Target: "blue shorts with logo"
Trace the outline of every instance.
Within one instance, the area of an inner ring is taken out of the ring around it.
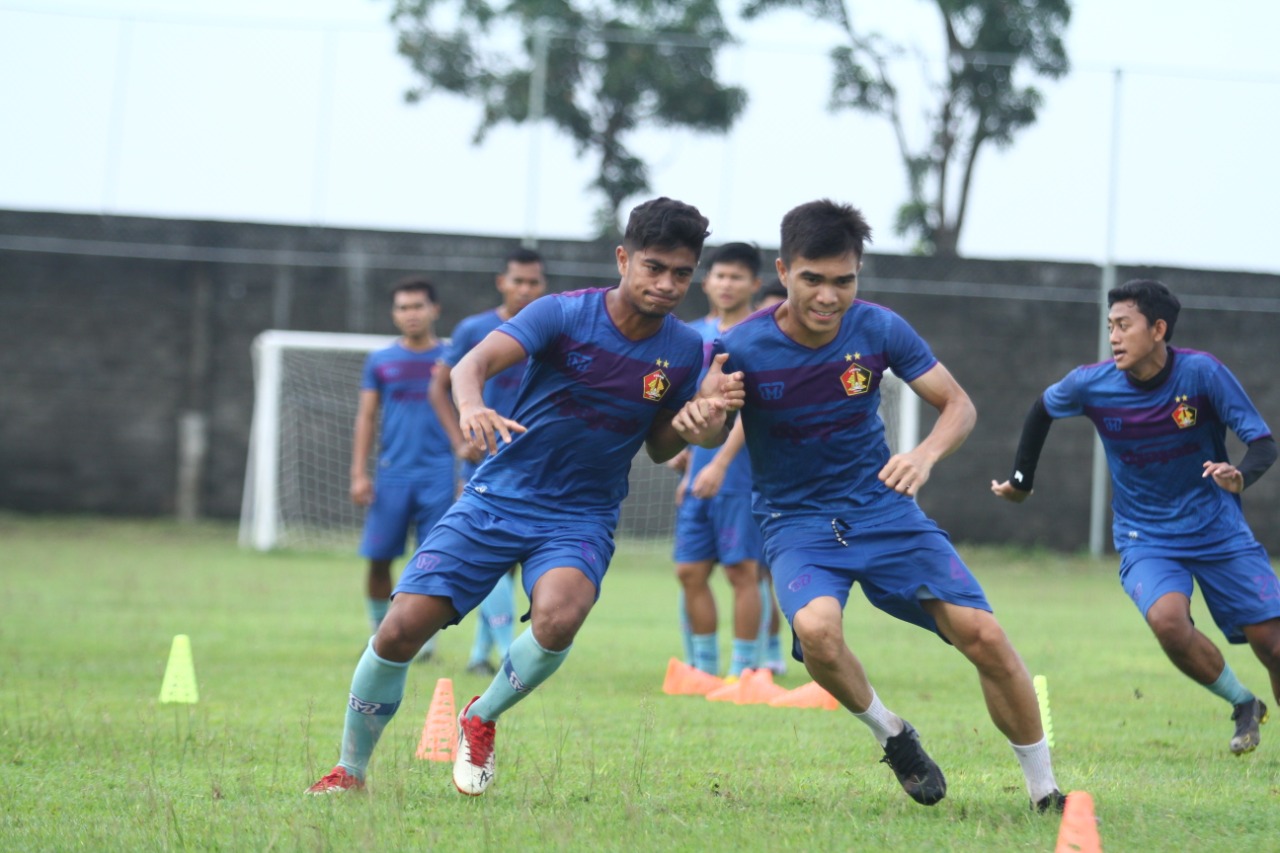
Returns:
[[[536,582],[549,570],[561,567],[577,568],[595,584],[597,597],[615,547],[610,524],[590,519],[557,519],[553,521],[532,521],[504,512],[492,502],[464,493],[431,531],[404,568],[393,595],[403,592],[449,598],[458,615],[448,624],[456,624],[469,612],[478,606],[511,567],[520,562],[524,590],[531,601]]]
[[[772,571],[778,603],[790,624],[799,610],[818,597],[834,597],[844,608],[853,583],[859,583],[863,594],[872,605],[898,619],[932,631],[944,640],[935,621],[921,605],[922,600],[937,599],[960,606],[992,611],[979,582],[956,553],[946,533],[916,507],[906,515],[868,526],[852,526],[848,520],[807,517],[770,521],[765,531],[765,557]],[[799,642],[793,641],[793,658],[802,660]]]
[[[390,560],[404,554],[406,538],[411,524],[414,530],[414,543],[420,542],[451,505],[454,498],[454,484],[448,481],[438,482],[387,482],[378,479],[374,487],[374,499],[367,511],[359,554],[364,557],[376,560]]]
[[[677,512],[674,551],[674,561],[678,563],[700,562],[707,560],[730,566],[749,560],[760,561],[764,540],[752,513],[752,499],[750,493],[738,494],[721,494],[711,498],[697,498],[687,492]]]
[[[1256,541],[1244,548],[1233,552],[1190,556],[1148,548],[1128,548],[1121,552],[1120,580],[1126,592],[1145,618],[1150,607],[1165,594],[1177,592],[1191,599],[1193,592],[1193,579],[1199,584],[1207,606],[1216,624],[1230,643],[1239,644],[1247,642],[1242,627],[1280,617],[1280,583],[1263,546]]]

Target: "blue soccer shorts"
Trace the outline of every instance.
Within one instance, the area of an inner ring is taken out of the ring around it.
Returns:
[[[763,540],[751,508],[751,494],[723,494],[707,499],[697,498],[687,493],[677,512],[673,560],[678,563],[690,563],[710,560],[726,566],[732,566],[747,560],[760,561],[763,549]]]
[[[379,480],[374,485],[374,500],[367,511],[359,555],[374,560],[390,560],[403,555],[410,524],[414,531],[413,541],[418,544],[446,512],[454,498],[454,484],[450,482],[386,482]]]
[[[1207,606],[1216,624],[1231,644],[1246,643],[1243,627],[1280,617],[1280,581],[1272,567],[1265,549],[1255,541],[1251,546],[1230,553],[1191,557],[1141,548],[1126,548],[1121,555],[1120,580],[1126,592],[1145,618],[1150,607],[1163,595],[1173,592],[1181,593],[1190,599],[1193,593],[1193,579],[1199,583]]]
[[[790,624],[799,610],[818,597],[834,597],[844,608],[853,583],[858,582],[864,595],[873,606],[898,619],[929,630],[945,641],[935,621],[921,605],[922,600],[934,599],[990,612],[991,608],[978,581],[956,552],[946,533],[916,507],[908,515],[863,528],[846,523],[847,519],[806,518],[772,521],[765,531],[765,556],[773,575],[774,587],[780,608]],[[793,644],[793,657],[802,660],[798,639]]]
[[[520,562],[524,589],[530,601],[537,581],[550,569],[564,567],[577,568],[595,585],[597,597],[615,547],[610,524],[590,519],[557,519],[553,521],[532,521],[503,512],[492,503],[464,492],[433,529],[404,568],[393,595],[403,592],[449,598],[457,614],[449,624],[456,624],[469,612],[478,606],[511,567]]]

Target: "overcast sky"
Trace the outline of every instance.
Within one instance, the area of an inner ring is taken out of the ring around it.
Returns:
[[[470,143],[480,115],[474,105],[444,96],[406,106],[402,94],[414,81],[396,52],[385,0],[0,0],[0,207],[543,237],[588,237],[598,198],[587,190],[594,171],[555,130],[503,125],[479,148]],[[960,250],[967,256],[1103,262],[1108,250],[1111,153],[1117,140],[1113,256],[1120,262],[1280,272],[1275,223],[1280,177],[1275,150],[1280,134],[1280,3],[1263,0],[1078,0],[1066,38],[1074,70],[1064,81],[1039,81],[1046,102],[1039,121],[1006,150],[987,149],[980,159]],[[726,137],[657,130],[638,134],[632,145],[650,163],[653,191],[697,204],[712,220],[713,242],[749,240],[776,246],[778,220],[794,204],[825,196],[862,206],[877,233],[873,251],[905,251],[890,223],[905,194],[903,170],[887,123],[858,113],[828,113],[830,31],[797,16],[779,15],[750,26],[729,22],[741,44],[722,55],[722,78],[748,89],[748,112]],[[926,0],[848,0],[858,21],[938,62],[942,54],[938,15]],[[913,62],[900,68],[910,118],[924,109],[922,76]],[[1113,97],[1119,91],[1122,118],[1113,135]]]

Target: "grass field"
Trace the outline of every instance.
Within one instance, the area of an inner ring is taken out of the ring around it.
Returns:
[[[301,791],[335,763],[350,675],[366,639],[359,560],[347,555],[259,554],[238,550],[230,526],[0,516],[0,850],[420,850],[446,847],[491,850],[1053,850],[1058,820],[1030,814],[1017,762],[986,716],[973,672],[958,654],[930,636],[872,610],[856,595],[846,615],[847,634],[887,704],[913,721],[949,779],[949,797],[933,809],[917,806],[900,791],[870,734],[845,712],[736,706],[661,693],[667,658],[679,653],[674,581],[664,552],[621,546],[601,599],[561,672],[500,721],[497,780],[484,798],[463,798],[452,789],[449,766],[412,757],[437,677],[451,677],[462,702],[486,685],[462,672],[471,639],[470,623],[442,634],[438,659],[414,667],[402,710],[388,729],[371,767],[370,796],[308,798]],[[1230,708],[1172,670],[1117,585],[1113,563],[1034,552],[962,549],[1031,671],[1048,677],[1060,786],[1094,795],[1104,850],[1280,850],[1280,726],[1264,727],[1263,747],[1243,759],[1229,755]],[[197,705],[160,705],[157,700],[172,637],[191,637],[201,696]],[[1231,647],[1228,659],[1253,690],[1267,691],[1263,669],[1245,648]],[[809,679],[795,666],[780,683],[796,687]],[[1198,601],[1196,621],[1221,640]]]

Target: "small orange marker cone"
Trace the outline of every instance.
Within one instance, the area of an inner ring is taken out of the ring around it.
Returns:
[[[703,672],[675,658],[670,658],[663,686],[663,692],[669,695],[705,695],[718,688],[724,686],[724,681],[714,676]]]
[[[776,697],[769,702],[770,706],[781,707],[820,708],[826,710],[835,710],[839,705],[838,701],[820,685],[813,681]]]
[[[453,762],[457,746],[457,722],[451,678],[440,678],[437,682],[425,721],[420,741],[416,753],[416,758],[424,760]]]
[[[788,692],[786,688],[774,683],[772,671],[766,668],[761,668],[754,670],[744,671],[738,698],[734,700],[739,704],[767,704],[774,699]]]
[[[1055,849],[1055,853],[1101,853],[1101,846],[1092,796],[1082,790],[1068,793]]]

